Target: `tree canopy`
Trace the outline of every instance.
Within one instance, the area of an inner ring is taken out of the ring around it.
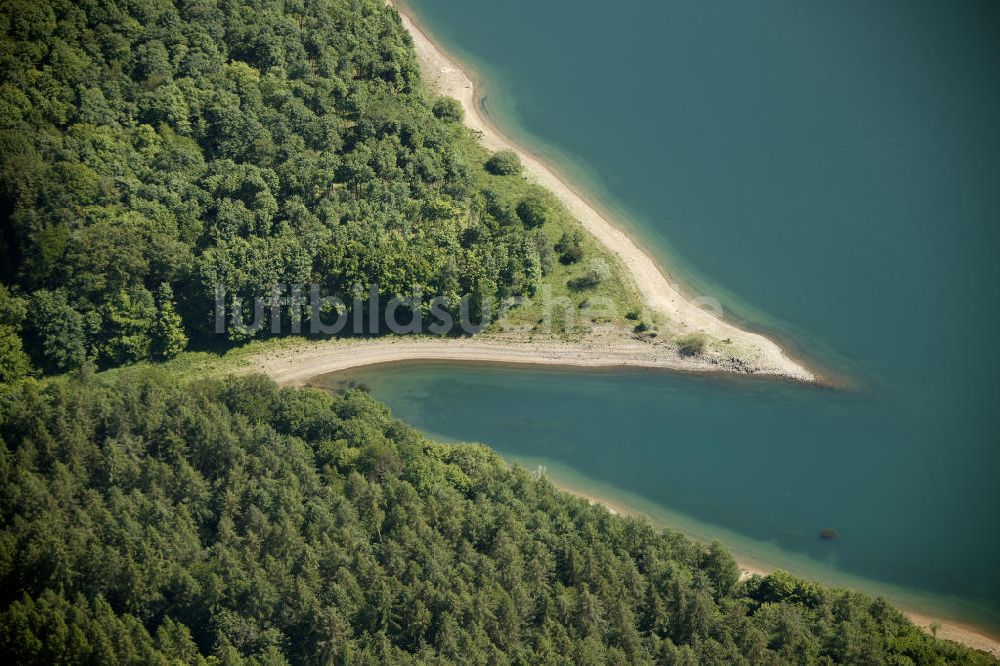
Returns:
[[[377,284],[385,300],[420,289],[420,317],[436,297],[455,315],[462,297],[495,302],[532,295],[538,283],[540,257],[551,244],[514,223],[513,205],[531,190],[521,178],[504,189],[516,191],[508,201],[486,201],[487,155],[461,121],[461,108],[455,100],[430,96],[422,87],[411,41],[394,10],[379,0],[290,1],[274,0],[79,2],[71,0],[3,0],[0,15],[0,280],[36,314],[25,322],[0,317],[0,374],[17,377],[29,371],[23,350],[43,372],[61,372],[91,360],[105,366],[171,355],[192,340],[213,333],[216,288],[251,302],[278,284],[320,284],[321,296],[336,296],[350,306],[354,287]],[[268,335],[272,322],[267,320],[254,334]],[[295,315],[282,311],[284,332]]]

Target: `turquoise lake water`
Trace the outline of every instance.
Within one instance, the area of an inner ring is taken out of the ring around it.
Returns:
[[[806,358],[853,381],[857,388],[839,391],[778,383],[636,372],[596,373],[417,364],[355,372],[402,419],[441,437],[486,442],[511,459],[546,465],[555,478],[622,500],[707,538],[721,537],[732,549],[822,580],[849,584],[1000,632],[1000,407],[997,390],[1000,268],[1000,11],[994,2],[663,2],[409,0],[408,5],[436,39],[481,75],[491,116],[505,132],[550,161],[613,212],[691,292],[717,297],[732,318],[774,335]],[[832,542],[816,536],[828,526],[840,535]]]

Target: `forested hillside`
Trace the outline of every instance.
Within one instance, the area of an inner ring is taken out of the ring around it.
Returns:
[[[679,535],[574,499],[522,470],[511,470],[484,446],[436,444],[392,418],[386,409],[358,390],[339,396],[315,389],[280,389],[261,377],[181,384],[149,370],[117,374],[114,386],[94,376],[4,391],[0,403],[0,595],[0,652],[8,663],[196,663],[205,658],[224,663],[380,663],[453,660],[465,663],[840,663],[891,664],[972,663],[989,659],[922,633],[886,602],[793,579],[782,573],[740,582],[735,562],[720,546],[700,547]]]
[[[567,217],[547,194],[523,181],[515,156],[489,156],[461,123],[461,108],[452,100],[431,98],[421,85],[409,37],[395,12],[378,0],[124,0],[2,0],[0,26],[0,381],[33,371],[62,372],[92,361],[107,366],[173,356],[191,339],[213,333],[216,287],[246,299],[269,295],[274,284],[319,284],[322,295],[335,295],[350,306],[354,288],[377,284],[383,295],[408,297],[420,287],[422,317],[436,296],[457,316],[461,296],[470,297],[471,307],[534,293],[544,272],[561,271],[559,283],[586,276],[579,237],[561,228]],[[290,331],[291,315],[282,312],[283,332]],[[229,327],[231,340],[252,335]]]

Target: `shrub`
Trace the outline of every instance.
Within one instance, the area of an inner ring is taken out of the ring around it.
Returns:
[[[560,256],[561,263],[566,264],[572,264],[578,262],[583,257],[582,238],[582,234],[578,231],[571,232],[564,232],[560,239],[555,246],[555,250]]]
[[[436,117],[451,122],[461,122],[464,117],[464,110],[459,101],[450,97],[439,97],[431,109]]]
[[[600,259],[594,259],[591,263],[584,275],[574,279],[569,282],[570,289],[583,289],[595,287],[605,281],[610,277],[610,270],[605,262]]]
[[[703,353],[708,343],[708,337],[703,333],[694,333],[678,338],[676,341],[679,353],[683,356],[696,356]]]
[[[522,166],[519,157],[513,151],[507,150],[503,150],[495,153],[488,159],[485,165],[486,169],[492,174],[497,175],[515,175],[520,173]]]
[[[547,236],[540,230],[536,230],[533,237],[539,257],[540,266],[543,275],[548,275],[555,266],[555,253],[551,244]]]
[[[534,194],[521,200],[518,204],[516,210],[518,216],[526,228],[536,228],[545,224],[548,219],[548,208],[542,199]]]
[[[482,191],[486,213],[496,221],[500,226],[513,226],[518,220],[517,216],[513,207],[508,203],[496,192],[492,190],[486,190]]]

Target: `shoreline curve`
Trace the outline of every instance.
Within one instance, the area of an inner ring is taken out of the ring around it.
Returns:
[[[898,604],[893,603],[911,622],[927,633],[935,634],[932,625],[937,625],[936,637],[956,642],[976,650],[982,651],[996,658],[1000,658],[1000,636],[993,635],[974,625],[941,617],[927,612],[912,610]],[[588,492],[574,486],[551,480],[558,489],[581,498],[593,505],[600,505],[612,513],[619,515],[648,518],[654,525],[658,522],[641,510],[631,507],[626,503]],[[748,578],[754,575],[766,576],[773,571],[782,568],[744,557],[726,547],[733,556],[741,573],[741,578]]]
[[[442,338],[437,336],[419,335],[353,339],[333,339],[316,342],[307,342],[250,355],[240,372],[262,372],[281,385],[304,386],[313,378],[361,367],[419,361],[433,361],[557,367],[594,370],[633,369],[660,370],[694,375],[737,376],[805,381],[776,372],[737,373],[734,369],[701,357],[684,357],[673,352],[666,347],[612,333],[605,335],[599,332],[580,341],[568,341],[553,337],[491,336],[478,335],[471,338]],[[810,380],[811,385],[824,386]]]
[[[802,363],[792,357],[769,337],[742,329],[692,302],[644,250],[623,230],[611,222],[588,197],[535,154],[504,135],[481,108],[476,85],[460,64],[438,46],[401,3],[388,0],[388,4],[394,8],[411,37],[425,83],[442,94],[458,100],[465,113],[464,124],[478,134],[482,145],[490,151],[511,150],[519,155],[528,178],[553,193],[587,232],[619,260],[648,308],[666,319],[679,335],[702,332],[718,340],[731,340],[742,358],[763,374],[776,375],[804,382],[818,381],[816,375]]]

